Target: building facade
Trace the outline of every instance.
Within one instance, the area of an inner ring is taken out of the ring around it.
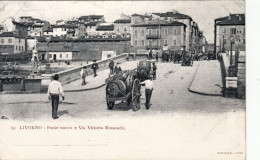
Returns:
[[[25,38],[18,35],[12,32],[4,32],[0,34],[0,52],[2,53],[7,52],[9,54],[14,54],[25,53],[26,49],[26,45]]]
[[[215,19],[214,41],[215,49],[214,49],[216,53],[221,52],[230,51],[231,49],[231,41],[232,43],[233,49],[231,50],[235,50],[238,47],[240,50],[245,51],[245,15],[243,14],[230,14],[229,16]]]
[[[146,50],[162,50],[166,48],[174,51],[181,50],[185,50],[186,48],[186,25],[182,23],[178,22],[173,22],[169,23],[158,19],[154,19],[149,22],[143,21],[145,23],[141,23],[140,21],[133,22],[132,27],[131,42],[131,46],[133,46],[133,50],[132,51],[136,52],[140,52]]]
[[[199,29],[198,25],[190,16],[180,13],[176,11],[171,11],[173,12],[159,13],[152,13],[157,17],[155,18],[160,17],[160,19],[166,21],[170,23],[174,21],[183,23],[187,26],[186,29],[186,50],[194,51],[196,52],[200,52],[202,49],[202,44],[201,46],[203,35],[203,34]]]
[[[113,24],[114,24],[114,31],[115,33],[120,35],[125,34],[130,34],[131,32],[131,19],[117,19],[119,20],[115,20]]]

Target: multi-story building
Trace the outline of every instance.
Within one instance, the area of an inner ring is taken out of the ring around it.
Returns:
[[[75,24],[69,24],[65,25],[65,27],[67,32],[66,36],[67,38],[71,38],[75,39],[78,38],[77,34],[78,26]]]
[[[99,26],[101,22],[97,21],[95,22],[90,22],[85,24],[86,30],[86,35],[97,35],[97,31],[96,30],[98,26]]]
[[[131,19],[117,19],[119,20],[115,20],[114,23],[114,32],[117,34],[121,34],[119,35],[126,34],[130,34],[131,32]]]
[[[153,15],[160,17],[161,20],[165,20],[166,21],[171,22],[175,21],[183,23],[187,26],[186,31],[186,50],[190,50],[193,51],[199,48],[198,46],[200,46],[199,42],[202,40],[199,40],[203,37],[202,34],[201,30],[200,32],[199,29],[198,24],[194,21],[193,20],[190,16],[180,13],[176,11],[172,11],[174,12],[158,13],[153,13]]]
[[[53,36],[56,37],[66,36],[67,32],[66,27],[65,25],[56,25],[58,26],[54,26],[53,29]]]
[[[243,14],[230,14],[229,16],[215,19],[215,24],[214,37],[215,53],[227,51],[230,51],[231,49],[231,41],[232,43],[234,48],[237,47],[241,50],[245,51],[245,15]]]
[[[20,36],[16,34],[13,32],[4,32],[0,34],[0,53],[14,54],[23,53],[26,51],[25,45],[26,47],[25,41],[25,37]]]
[[[77,27],[76,32],[77,38],[85,38],[86,34],[86,30],[87,26],[86,28],[85,24],[78,24],[78,29]]]
[[[131,51],[138,52],[142,52],[145,50],[158,50],[168,48],[166,49],[175,50],[185,50],[186,48],[186,26],[184,23],[178,22],[172,21],[174,22],[169,22],[158,19],[146,19],[145,16],[142,16],[134,14],[133,16],[132,14],[132,23],[131,46],[133,46],[133,50]]]
[[[28,35],[27,28],[27,26],[21,23],[17,22],[16,22],[14,18],[10,17],[3,21],[3,24],[2,22],[4,29],[4,31],[9,32],[16,32],[14,33],[20,36],[25,37],[29,36]]]

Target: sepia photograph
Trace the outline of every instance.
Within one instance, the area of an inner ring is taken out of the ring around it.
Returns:
[[[0,160],[54,160],[58,159],[67,160],[123,160],[151,160],[246,160],[246,31],[245,0],[198,1],[187,1],[171,0],[169,1],[0,1],[0,138]]]

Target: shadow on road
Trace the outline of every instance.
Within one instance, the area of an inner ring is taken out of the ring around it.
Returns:
[[[69,111],[67,110],[62,110],[64,111],[59,111],[57,112],[58,116],[62,116],[66,114],[69,114]]]
[[[122,102],[124,103],[120,102],[119,103],[115,103],[114,108],[113,106],[113,110],[122,111],[128,111],[132,109],[132,105],[131,102],[129,106],[128,107],[127,102]]]

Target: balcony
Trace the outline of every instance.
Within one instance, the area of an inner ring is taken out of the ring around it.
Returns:
[[[160,39],[161,37],[161,35],[157,34],[147,34],[146,37],[148,39]]]
[[[152,49],[156,50],[161,49],[161,46],[159,45],[147,45],[146,48],[148,50]]]

